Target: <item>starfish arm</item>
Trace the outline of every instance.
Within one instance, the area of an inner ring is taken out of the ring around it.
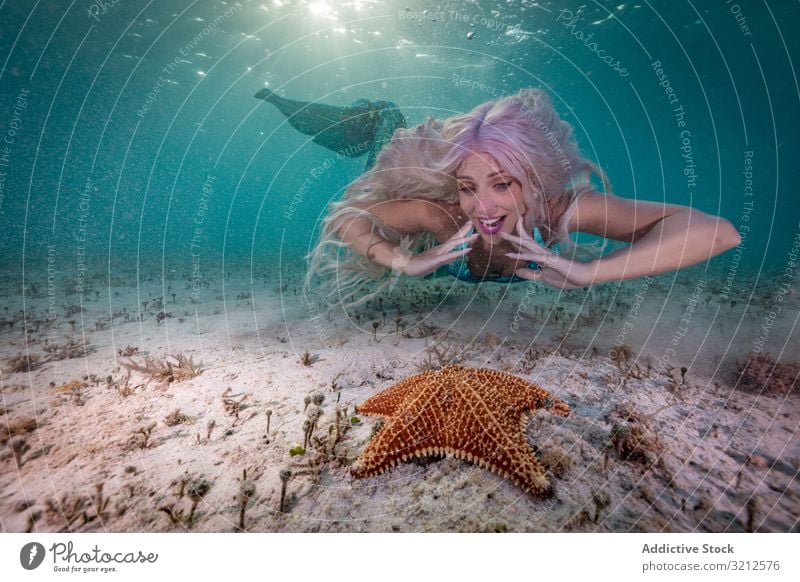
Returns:
[[[461,386],[462,392],[458,401],[462,409],[453,414],[458,418],[467,420],[457,425],[453,422],[448,433],[448,445],[457,451],[456,455],[486,468],[498,475],[511,480],[520,487],[537,495],[542,495],[549,491],[550,485],[544,470],[535,457],[526,439],[524,429],[528,417],[507,405],[500,392],[496,392],[490,387],[483,386],[483,395],[475,393],[476,386],[466,381]]]
[[[395,397],[389,402],[394,407],[391,415],[385,426],[376,434],[352,470],[353,474],[358,477],[379,474],[395,465],[399,461],[412,457],[441,452],[439,448],[446,444],[449,400],[447,396],[449,389],[439,373],[427,372],[412,377],[376,396],[382,396],[394,392],[400,386],[409,392],[403,397],[400,405],[395,404]]]
[[[432,372],[424,372],[407,378],[385,390],[374,395],[361,404],[356,407],[357,413],[362,414],[387,417],[396,413],[403,403],[416,388],[428,381]]]
[[[515,411],[534,410],[544,409],[560,416],[568,416],[570,410],[568,405],[547,391],[532,383],[516,377],[493,370],[485,370],[488,377],[492,378],[498,391]]]
[[[538,495],[546,494],[551,488],[544,469],[534,455],[530,447],[521,435],[520,439],[508,439],[504,447],[481,447],[477,449],[461,450],[456,455],[478,464],[498,475],[511,481],[525,491]]]
[[[443,454],[444,440],[435,432],[423,430],[404,416],[393,418],[377,433],[351,469],[352,474],[356,477],[363,477],[380,474],[391,468],[399,462],[415,456],[424,456],[430,454]]]

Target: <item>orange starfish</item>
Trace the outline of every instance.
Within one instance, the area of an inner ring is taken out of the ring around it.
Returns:
[[[357,413],[385,417],[386,422],[353,466],[352,474],[357,477],[365,477],[382,473],[399,462],[415,456],[450,454],[475,463],[513,481],[523,489],[541,495],[549,492],[549,483],[525,438],[524,432],[529,410],[546,409],[560,416],[569,415],[569,406],[535,385],[509,374],[490,369],[450,366],[438,371],[428,371],[408,378],[373,396],[357,407]]]

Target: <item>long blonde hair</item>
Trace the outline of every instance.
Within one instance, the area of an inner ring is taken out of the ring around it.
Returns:
[[[397,129],[391,141],[381,150],[374,167],[350,184],[341,200],[331,204],[331,211],[323,222],[320,241],[310,254],[306,288],[308,294],[313,278],[320,277],[324,293],[330,297],[338,294],[343,305],[352,306],[367,300],[389,287],[398,275],[355,253],[335,235],[334,223],[349,215],[363,215],[373,223],[373,233],[413,253],[434,244],[435,240],[427,233],[404,237],[370,213],[352,206],[353,202],[399,199],[420,199],[455,205],[459,200],[455,175],[458,168],[468,156],[474,153],[491,154],[505,170],[520,182],[526,208],[523,221],[528,233],[538,226],[548,246],[559,244],[559,252],[576,256],[596,256],[596,248],[575,244],[568,232],[568,225],[578,197],[593,190],[591,175],[598,174],[606,192],[611,193],[611,185],[601,168],[580,156],[571,125],[560,119],[548,95],[540,89],[522,89],[515,95],[483,103],[468,113],[441,120],[430,118],[412,129]]]

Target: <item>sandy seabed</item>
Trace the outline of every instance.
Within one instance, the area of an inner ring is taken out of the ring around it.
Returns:
[[[321,532],[670,531],[797,531],[800,512],[800,396],[797,389],[797,294],[785,293],[780,317],[771,321],[766,338],[763,326],[777,289],[767,286],[754,293],[744,280],[721,298],[716,282],[700,269],[565,293],[532,284],[471,286],[449,279],[410,282],[387,298],[347,312],[301,301],[301,272],[257,273],[233,266],[222,277],[179,275],[88,280],[82,294],[75,293],[73,280],[60,281],[55,296],[45,282],[27,282],[24,296],[8,281],[1,306],[0,529],[7,531],[212,531]],[[531,450],[547,469],[554,490],[547,498],[534,497],[495,474],[459,459],[426,457],[401,464],[379,476],[355,480],[349,470],[379,424],[375,418],[356,416],[355,405],[417,371],[451,363],[509,371],[546,389],[572,407],[567,419],[538,411],[526,427]],[[738,370],[761,338],[768,357],[744,377]],[[304,422],[316,419],[313,433],[305,435]]]

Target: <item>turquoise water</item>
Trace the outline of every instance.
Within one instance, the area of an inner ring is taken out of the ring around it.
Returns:
[[[741,248],[715,259],[712,266],[721,272],[752,273],[785,269],[798,229],[799,92],[795,61],[798,54],[798,6],[782,2],[542,2],[293,2],[119,2],[32,3],[19,0],[1,3],[0,135],[2,261],[14,281],[43,274],[51,263],[64,275],[78,277],[85,268],[112,277],[116,268],[218,271],[223,259],[256,265],[300,264],[328,204],[362,171],[365,158],[341,158],[290,127],[276,109],[252,96],[265,86],[289,98],[344,105],[361,98],[393,100],[413,126],[429,115],[448,116],[529,85],[549,90],[560,113],[573,125],[585,153],[606,169],[618,195],[690,205],[727,218],[746,235]]]

